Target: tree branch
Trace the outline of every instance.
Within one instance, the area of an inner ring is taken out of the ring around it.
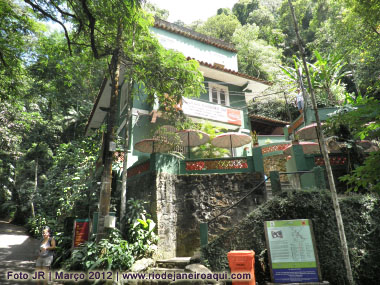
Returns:
[[[69,52],[71,56],[72,54],[71,45],[71,41],[68,34],[67,30],[64,24],[49,13],[37,4],[32,2],[31,0],[24,0],[24,2],[30,5],[33,9],[38,11],[44,16],[61,25],[64,30],[66,40],[67,40]]]
[[[378,31],[377,30],[375,27],[371,26],[371,29],[379,36],[380,36],[380,32]]]
[[[0,53],[0,59],[4,66],[7,67],[8,67],[8,65],[5,60],[4,57],[3,53],[2,52],[1,50]]]
[[[89,22],[90,33],[90,37],[91,47],[95,58],[98,59],[100,58],[98,52],[95,41],[95,27],[96,19],[94,18],[87,5],[87,1],[85,0],[81,0],[82,6],[83,9],[88,18]]]
[[[63,10],[57,5],[56,4],[54,1],[50,1],[53,6],[57,9],[57,11],[61,13],[61,15],[63,15],[74,18],[74,19],[78,20],[76,16],[73,14],[67,12]]]

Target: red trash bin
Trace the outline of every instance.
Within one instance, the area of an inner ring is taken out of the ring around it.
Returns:
[[[235,278],[232,284],[235,285],[256,285],[254,269],[255,259],[255,252],[252,250],[237,250],[228,252],[227,257],[229,262],[229,266],[231,270],[231,279],[234,273]],[[238,279],[242,278],[244,273],[250,273],[251,279],[247,280],[238,281]]]

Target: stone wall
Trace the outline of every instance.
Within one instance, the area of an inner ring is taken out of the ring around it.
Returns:
[[[128,181],[127,199],[133,198],[148,202],[146,208],[146,209],[156,223],[156,230],[159,238],[158,245],[159,250],[156,253],[155,258],[157,259],[170,258],[176,255],[176,231],[177,217],[175,188],[174,183],[176,179],[176,175],[161,173],[157,174],[149,172],[129,180]]]
[[[200,238],[199,227],[200,223],[207,222],[212,218],[241,199],[263,180],[262,173],[220,174],[188,175],[177,175],[163,173],[157,174],[148,173],[130,180],[128,184],[127,198],[133,198],[149,201],[148,208],[157,224],[157,232],[159,236],[158,252],[156,258],[168,258],[176,256],[192,256],[200,246]],[[239,205],[221,216],[209,226],[209,240],[212,240],[233,226],[237,221],[242,219],[266,199],[264,184]]]
[[[270,170],[271,171],[287,172],[286,163],[286,155],[282,154],[278,154],[280,155],[266,156],[263,158],[264,168],[264,173],[269,177]],[[289,180],[288,179],[287,175],[280,175],[280,180],[284,182]]]
[[[179,175],[176,185],[178,215],[177,226],[177,256],[191,256],[195,250],[200,247],[200,243],[199,224],[209,221],[212,217],[216,216],[224,210],[238,201],[263,180],[261,173],[242,173],[238,174],[220,174],[198,175]],[[236,222],[244,217],[248,214],[259,204],[263,203],[265,199],[265,191],[263,186],[258,189],[240,204],[219,217],[215,222],[209,225],[209,242],[233,226]]]

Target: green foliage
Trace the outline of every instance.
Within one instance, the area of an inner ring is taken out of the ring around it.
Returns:
[[[259,27],[254,24],[247,24],[236,29],[233,35],[232,40],[238,50],[238,56],[239,70],[244,73],[260,78],[268,80],[273,80],[279,72],[278,66],[281,64],[280,57],[281,59],[281,50],[278,49],[270,45],[264,40],[258,38],[259,34]]]
[[[202,145],[195,147],[194,146],[191,150],[192,157],[197,158],[215,158],[228,156],[230,151],[226,149],[217,147],[212,144],[211,145],[211,140],[217,136],[218,135],[226,131],[225,129],[217,128],[210,123],[209,122],[205,122],[201,124],[200,125],[200,130],[208,134],[209,136],[209,141],[206,143]]]
[[[239,0],[239,2],[234,5],[232,10],[234,14],[239,20],[242,25],[245,25],[251,12],[259,7],[259,1],[257,0]]]
[[[271,118],[277,119],[285,121],[292,121],[289,117],[288,110],[289,110],[292,120],[296,119],[299,115],[299,111],[295,105],[294,100],[290,102],[287,106],[285,100],[278,98],[279,99],[265,100],[258,100],[250,103],[249,108],[249,113],[254,114],[265,116]]]
[[[340,177],[340,180],[346,182],[350,187],[354,191],[358,191],[362,189],[369,189],[370,191],[377,192],[380,196],[380,179],[379,175],[380,171],[380,163],[379,165],[380,157],[380,151],[370,153],[368,158],[365,160],[363,165],[356,167],[350,174]]]
[[[366,98],[358,97],[356,104],[349,96],[348,98],[354,105],[347,105],[335,112],[330,120],[327,121],[326,127],[328,131],[337,133],[342,130],[344,131],[339,138],[352,144],[351,148],[355,148],[357,139],[364,140],[372,140],[380,137],[380,109],[379,107],[380,101],[372,98]],[[362,165],[357,164],[353,166],[353,171],[339,179],[349,184],[350,190],[358,191],[359,190],[366,189],[374,191],[379,193],[380,189],[379,172],[379,165],[378,160],[380,156],[380,151],[375,151],[370,153]]]
[[[323,58],[319,52],[315,50],[314,52],[316,59],[315,63],[306,62],[309,70],[310,79],[312,87],[315,93],[317,105],[318,107],[335,106],[343,103],[346,91],[345,86],[341,81],[345,76],[351,75],[351,71],[345,71],[342,69],[346,66],[341,57],[328,55],[327,58]],[[300,81],[298,73],[299,71],[301,73],[303,86],[309,87],[306,78],[303,73],[303,66],[302,61],[298,57],[294,56],[293,61],[294,66],[288,67],[281,66],[281,70],[286,77],[284,81],[292,86],[300,86]]]
[[[97,269],[110,270],[125,270],[131,267],[135,260],[132,254],[132,248],[127,241],[123,240],[121,234],[116,230],[114,230],[109,233],[108,239],[102,239],[98,244],[93,241],[89,241],[75,249],[72,253],[70,259],[66,260],[63,265],[66,270],[76,271],[80,270],[85,271]]]
[[[352,78],[345,78],[349,88],[349,92],[373,94],[379,94],[379,90],[377,71],[379,68],[379,61],[375,59],[379,57],[380,48],[379,50],[380,39],[379,35],[373,30],[374,25],[367,20],[376,16],[376,11],[372,14],[362,11],[362,14],[358,14],[355,8],[348,2],[357,3],[354,5],[367,5],[367,8],[372,9],[368,5],[369,1],[354,1],[349,0],[345,1],[328,1],[328,12],[325,17],[324,21],[319,21],[319,27],[316,31],[316,40],[310,45],[327,54],[336,54],[342,57],[345,62],[349,64],[352,71]],[[372,8],[376,9],[376,4],[371,0]]]
[[[93,241],[86,242],[73,251],[70,258],[64,261],[63,265],[66,270],[82,270],[84,271],[96,269],[111,270],[126,270],[130,268],[135,261],[141,258],[151,256],[156,248],[156,244],[158,240],[157,236],[154,232],[155,228],[155,224],[153,220],[149,219],[144,206],[144,201],[131,199],[127,201],[126,215],[122,220],[126,226],[126,239],[123,239],[121,232],[116,229],[110,230],[107,239],[102,239],[98,244]]]
[[[368,0],[345,0],[346,3],[352,8],[356,15],[362,19],[364,24],[368,26],[369,28],[380,36],[380,4],[378,1]]]
[[[331,197],[328,192],[299,191],[295,192],[284,193],[262,205],[251,213],[232,229],[226,232],[203,249],[204,258],[208,260],[212,270],[217,271],[228,270],[227,253],[231,250],[252,250],[256,251],[255,262],[255,272],[256,280],[260,285],[270,280],[269,262],[264,230],[264,222],[273,220],[308,219],[312,220],[318,255],[323,279],[334,285],[347,284],[346,276],[340,245],[336,221]],[[380,202],[378,197],[358,195],[339,199],[340,205],[344,222],[351,263],[356,285],[375,284],[380,277],[379,265],[377,261],[380,257],[379,245]]]
[[[350,75],[352,73],[349,71],[342,71],[346,64],[342,61],[344,60],[338,56],[331,56],[330,54],[324,59],[318,51],[314,51],[314,53],[316,60],[314,64],[310,64],[311,68],[310,72],[311,76],[311,81],[313,88],[321,89],[320,96],[326,94],[324,99],[331,104],[335,104],[342,103],[344,98],[344,88],[339,92],[333,92],[339,90],[338,86],[341,86],[341,79],[346,76]]]
[[[183,54],[172,50],[167,50],[160,45],[157,39],[153,38],[147,30],[146,33],[141,34],[140,44],[136,45],[135,52],[130,55],[132,61],[137,62],[132,75],[135,82],[141,86],[144,86],[144,91],[148,94],[147,102],[153,104],[154,100],[158,99],[160,105],[164,105],[169,96],[173,103],[178,104],[182,98],[182,96],[187,97],[199,96],[204,90],[203,77],[199,70],[199,63],[194,60],[187,60]],[[174,107],[176,105],[172,104],[170,106]]]
[[[96,143],[96,139],[93,138],[86,141],[76,141],[66,144],[61,144],[57,150],[54,158],[54,162],[52,166],[46,174],[48,178],[43,189],[37,194],[39,210],[44,213],[63,220],[66,217],[78,215],[87,215],[89,207],[97,197],[97,192],[93,192],[93,188],[91,170],[95,165],[98,153],[98,147]]]
[[[25,69],[23,61],[25,61],[25,55],[33,44],[33,36],[38,35],[39,28],[37,23],[34,21],[32,13],[25,6],[17,5],[14,1],[6,0],[0,0],[0,58],[0,103],[4,100],[13,100],[25,96],[26,94],[25,90],[29,81]]]
[[[32,236],[36,238],[40,238],[42,233],[42,229],[46,226],[53,227],[52,222],[54,223],[51,219],[49,222],[46,218],[40,215],[36,215],[35,217],[29,217],[26,226],[28,231]]]
[[[160,9],[157,5],[150,3],[146,2],[148,3],[145,3],[144,8],[146,11],[150,13],[154,16],[159,18],[166,21],[169,16],[169,11],[165,9]]]
[[[140,200],[136,200],[132,198],[127,201],[126,211],[126,215],[121,221],[125,223],[126,235],[128,242],[133,245],[133,252],[134,256],[139,258],[151,255],[156,248],[155,244],[158,242],[158,238],[154,231],[155,227],[155,224],[153,220],[149,219],[149,216],[145,209],[146,202]]]
[[[232,42],[232,37],[234,33],[237,28],[241,27],[240,23],[236,16],[232,14],[221,13],[215,16],[211,17],[204,23],[196,28],[196,31],[203,34],[219,39],[223,40],[227,42]]]

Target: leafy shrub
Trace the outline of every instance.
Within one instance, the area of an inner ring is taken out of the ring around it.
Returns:
[[[64,266],[66,270],[83,270],[85,271],[95,269],[118,270],[124,270],[130,268],[135,260],[132,253],[133,252],[132,247],[127,241],[123,240],[119,230],[111,230],[108,239],[102,239],[98,244],[94,241],[87,242],[73,251],[71,257],[65,262]]]
[[[124,239],[121,232],[116,229],[109,230],[107,239],[102,239],[98,244],[93,240],[87,242],[75,249],[72,253],[70,258],[63,263],[63,267],[67,270],[84,270],[84,271],[96,269],[113,270],[126,270],[131,267],[135,260],[145,257],[151,256],[155,250],[158,238],[154,231],[156,225],[153,220],[149,219],[144,206],[144,201],[131,199],[127,201],[127,212],[123,220],[121,221],[125,223],[126,233],[126,239]],[[62,261],[69,252],[69,250],[61,250],[62,258],[54,262],[57,264]],[[63,237],[62,241],[66,241]]]
[[[295,104],[286,104],[284,100],[277,99],[275,100],[259,100],[251,103],[249,107],[249,113],[252,114],[260,115],[268,117],[285,121],[290,121],[289,117],[288,112],[289,111],[293,120],[299,116],[299,112]]]
[[[52,265],[53,268],[61,268],[62,265],[64,261],[70,258],[71,253],[71,249],[73,240],[72,241],[72,236],[64,236],[63,233],[59,232],[53,235],[54,238],[56,242],[56,247],[54,255],[54,259]]]
[[[158,242],[158,238],[154,231],[156,225],[153,220],[149,219],[149,216],[144,207],[145,202],[140,200],[136,200],[132,198],[127,201],[126,217],[124,221],[125,222],[126,236],[129,243],[133,244],[133,252],[134,256],[139,257],[149,256],[153,253],[156,248],[155,244]]]
[[[330,194],[326,192],[301,191],[297,192],[284,193],[262,205],[251,213],[237,225],[210,243],[203,250],[204,257],[209,263],[212,270],[217,271],[228,270],[227,252],[231,250],[246,250],[250,249],[256,251],[255,269],[256,281],[262,284],[270,280],[268,257],[264,229],[264,221],[273,220],[299,219],[303,218],[312,220],[319,260],[323,279],[337,285],[348,284],[346,276],[337,227],[335,215],[333,208]],[[378,261],[380,257],[380,226],[380,201],[378,197],[366,195],[358,195],[339,199],[349,250],[351,264],[356,284],[377,284],[380,277],[380,265]]]
[[[45,226],[49,226],[52,232],[54,228],[55,230],[57,225],[56,220],[48,216],[44,217],[42,215],[38,214],[34,216],[36,217],[29,217],[27,221],[26,227],[29,233],[34,237],[40,238],[42,233],[42,231]]]

